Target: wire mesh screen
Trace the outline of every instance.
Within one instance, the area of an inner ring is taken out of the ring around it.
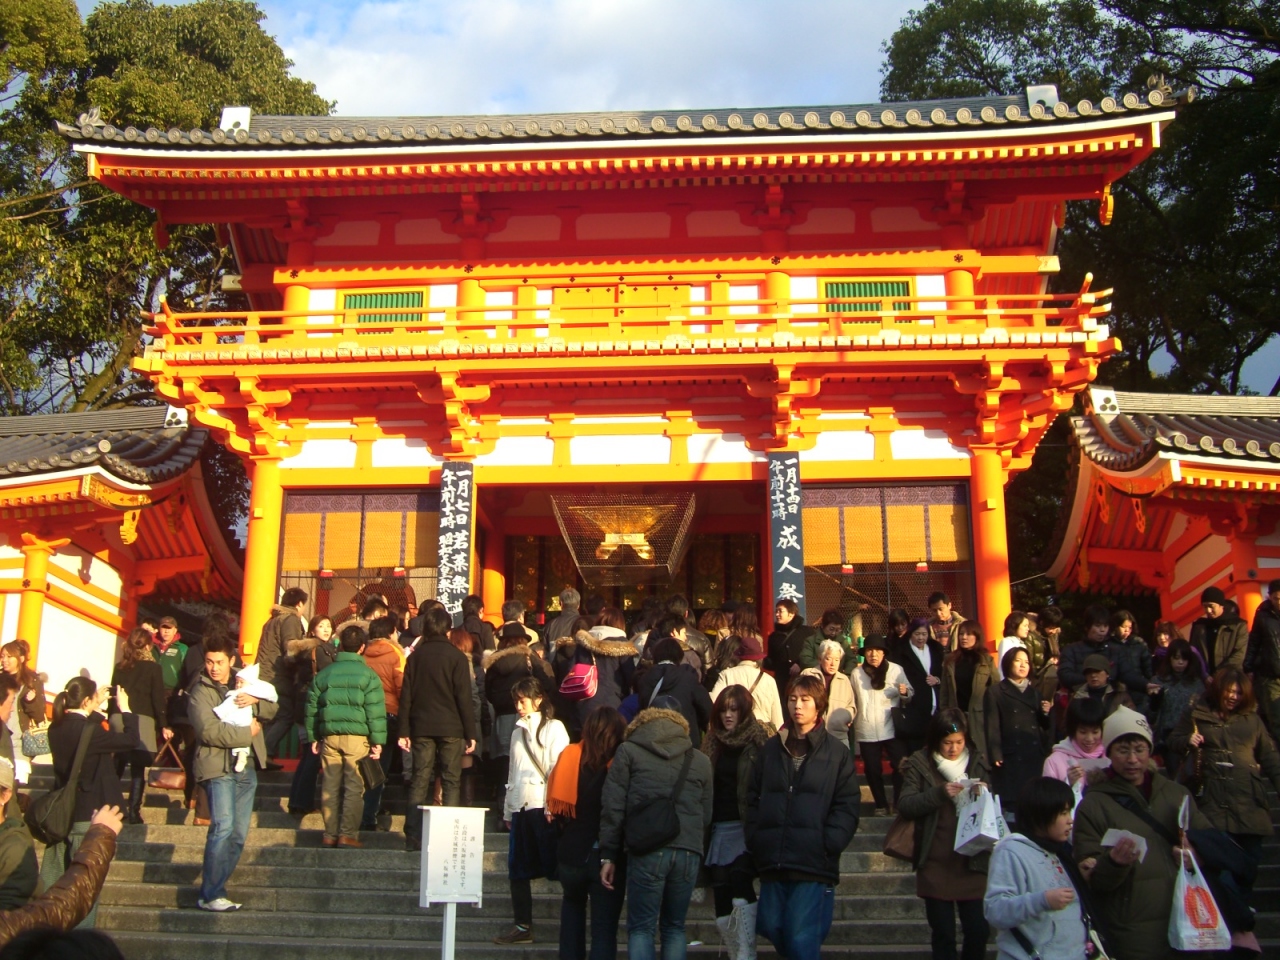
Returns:
[[[336,624],[357,615],[367,599],[375,595],[384,597],[390,605],[414,609],[422,599],[435,597],[438,564],[439,494],[434,490],[381,490],[289,491],[285,501],[279,590],[299,586],[309,594],[308,615],[326,614],[334,618]]]
[[[622,491],[609,493],[575,492],[553,494],[550,498],[553,511],[566,544],[585,583],[593,587],[615,586],[650,581],[670,582],[680,564],[689,542],[689,534],[696,508],[694,493],[676,491],[651,493]]]
[[[948,594],[961,612],[974,610],[974,586],[966,486],[949,484],[882,487],[806,487],[802,493],[808,610],[814,618],[827,609],[838,609],[852,625],[855,635],[885,634],[889,612],[900,607],[913,616],[928,616],[927,597],[936,590]]]

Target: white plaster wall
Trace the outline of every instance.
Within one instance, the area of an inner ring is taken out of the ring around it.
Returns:
[[[687,439],[689,463],[748,463],[763,460],[764,454],[748,449],[743,435],[731,433],[708,433],[691,435]]]
[[[50,559],[51,564],[71,574],[80,580],[91,584],[97,588],[109,592],[118,598],[124,590],[121,576],[111,565],[88,552],[72,544],[58,550]],[[91,597],[87,594],[81,594],[102,607],[103,602]],[[58,584],[79,593],[81,592],[59,580]],[[111,611],[116,613],[119,604]]]
[[[4,595],[5,601],[2,620],[0,620],[0,643],[7,643],[16,639],[21,593],[9,593]]]
[[[37,656],[37,670],[46,673],[50,679],[45,688],[54,693],[61,691],[69,679],[78,675],[88,675],[100,685],[109,683],[116,657],[118,639],[115,633],[103,627],[89,623],[51,603],[46,603],[43,613],[41,636]]]
[[[554,440],[547,437],[501,437],[496,442],[493,450],[474,459],[475,465],[492,466],[549,466],[553,464],[554,454]]]
[[[649,465],[668,464],[670,460],[670,440],[667,436],[651,435],[606,435],[570,438],[570,460],[575,465]]]
[[[904,460],[929,459],[967,459],[971,457],[970,450],[952,444],[943,430],[927,429],[923,430],[895,430],[890,436],[890,447],[893,458]]]
[[[354,468],[356,459],[356,442],[349,440],[307,440],[302,445],[301,451],[293,457],[281,460],[281,469],[324,468]]]
[[[1210,581],[1204,577],[1206,572],[1220,563],[1229,553],[1230,548],[1225,538],[1212,534],[1175,561],[1175,571],[1171,592],[1176,598],[1186,591],[1190,582],[1199,583],[1202,578],[1207,585]]]
[[[806,461],[866,461],[875,459],[875,440],[873,435],[866,431],[824,431],[819,434],[813,448],[801,453],[801,460]]]
[[[372,467],[428,467],[442,462],[442,458],[431,453],[425,441],[417,438],[392,437],[376,439],[372,442]]]

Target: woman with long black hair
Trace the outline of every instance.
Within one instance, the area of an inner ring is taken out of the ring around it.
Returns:
[[[587,906],[590,901],[590,960],[615,960],[617,953],[617,933],[625,892],[625,858],[615,863],[618,877],[612,890],[600,883],[599,827],[602,809],[602,791],[608,768],[625,733],[626,723],[612,706],[598,706],[584,719],[581,742],[563,748],[547,783],[546,814],[558,818],[562,827],[557,849],[558,873],[563,892],[560,921],[559,960],[585,960],[587,956]]]
[[[77,751],[86,729],[90,731],[76,787],[76,799],[71,830],[65,842],[46,847],[41,867],[41,877],[47,890],[61,877],[88,830],[94,811],[108,806],[121,807],[125,804],[112,755],[131,753],[142,748],[138,735],[137,721],[131,710],[127,691],[122,686],[115,693],[116,706],[122,716],[123,733],[105,730],[103,709],[111,692],[110,686],[100,689],[91,678],[78,676],[72,678],[54,700],[52,721],[49,735],[56,785],[60,787],[68,783]],[[85,927],[95,926],[96,905],[81,924]]]

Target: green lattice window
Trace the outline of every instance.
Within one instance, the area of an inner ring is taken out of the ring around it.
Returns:
[[[344,295],[344,310],[398,309],[420,307],[424,305],[423,290],[413,291],[379,292],[373,293],[349,293]],[[358,316],[358,323],[369,323],[420,322],[423,314],[389,313],[391,314],[363,313]]]
[[[885,298],[911,296],[911,284],[909,280],[860,280],[858,281],[829,281],[825,283],[825,299],[881,297]],[[861,312],[878,313],[884,309],[883,301],[862,303],[830,303],[826,305],[827,312],[838,312],[857,313]],[[893,301],[892,310],[910,310],[911,306],[910,301]]]

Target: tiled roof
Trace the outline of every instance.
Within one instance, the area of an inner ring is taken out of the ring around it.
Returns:
[[[1188,457],[1212,457],[1280,470],[1280,398],[1134,393],[1091,387],[1088,393],[1085,416],[1071,418],[1080,451],[1096,464],[1109,470],[1128,471],[1141,466],[1163,452]]]
[[[1195,97],[1195,88],[1175,93],[1155,77],[1145,92],[1103,98],[1097,105],[1083,99],[1073,106],[1058,100],[1054,87],[1029,88],[1026,95],[818,107],[734,108],[675,111],[621,111],[523,115],[416,117],[251,116],[247,127],[228,123],[232,129],[119,128],[103,120],[96,108],[80,116],[76,125],[57,123],[58,131],[71,140],[158,148],[195,147],[217,152],[268,148],[349,149],[366,145],[395,146],[421,144],[496,142],[698,139],[734,136],[858,135],[1004,127],[1031,124],[1061,125],[1169,106]]]
[[[96,465],[125,481],[140,484],[153,484],[171,479],[191,468],[207,438],[207,430],[188,425],[186,411],[169,407],[138,407],[109,411],[0,418],[0,479],[30,476]]]

